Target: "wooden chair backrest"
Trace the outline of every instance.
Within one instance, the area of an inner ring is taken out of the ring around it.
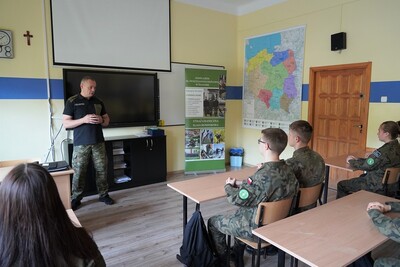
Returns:
[[[299,202],[297,208],[300,208],[308,206],[317,202],[320,196],[322,188],[323,183],[321,183],[314,186],[305,188],[300,188],[300,197]]]
[[[400,168],[387,168],[384,175],[382,180],[382,184],[386,185],[389,184],[393,184],[398,182],[400,173]]]
[[[37,158],[33,158],[31,159],[20,159],[16,160],[0,161],[0,167],[6,167],[15,166],[22,163],[27,163],[38,162],[41,160]]]
[[[257,214],[255,220],[255,224],[259,224],[261,218],[261,225],[264,225],[269,224],[287,217],[288,216],[290,212],[292,207],[293,197],[292,197],[280,200],[271,202],[262,202],[258,205]]]

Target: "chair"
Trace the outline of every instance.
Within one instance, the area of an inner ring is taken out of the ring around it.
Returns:
[[[301,212],[305,208],[312,205],[313,204],[317,204],[317,203],[320,198],[321,194],[323,190],[323,183],[321,183],[314,186],[305,188],[300,188],[299,190],[297,203],[295,209],[295,213],[297,213]]]
[[[399,183],[400,169],[400,168],[387,168],[382,179],[382,183],[385,197],[386,196],[389,196],[389,192],[388,187],[391,185],[395,185]],[[397,186],[396,191],[400,190],[399,186]]]
[[[255,223],[260,227],[274,222],[285,218],[290,215],[294,207],[295,200],[294,202],[295,197],[293,197],[271,202],[263,202],[258,205],[257,213],[255,219]],[[256,266],[260,266],[260,250],[271,245],[258,237],[256,242],[246,239],[237,237],[236,238],[245,244],[253,248],[252,257],[252,266]],[[242,249],[237,257],[240,257],[239,264],[240,267],[244,266],[243,265],[243,255],[245,247],[244,245]],[[257,264],[255,265],[255,254],[257,251]]]
[[[35,162],[39,163],[40,159],[36,158],[32,158],[30,159],[20,159],[16,160],[0,161],[0,167],[6,167],[15,166],[22,163],[31,163]]]
[[[322,195],[323,187],[324,183],[323,182],[314,186],[305,188],[299,188],[299,191],[296,199],[295,212],[296,213],[300,213],[309,209],[316,207],[318,201],[320,201],[321,193]],[[298,266],[298,259],[291,257],[291,266]],[[310,205],[315,204],[315,207]],[[322,205],[321,201],[319,205]]]

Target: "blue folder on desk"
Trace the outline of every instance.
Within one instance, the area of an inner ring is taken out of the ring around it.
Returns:
[[[53,162],[49,162],[43,163],[40,165],[44,168],[49,172],[54,172],[58,171],[67,170],[69,168],[69,164],[65,161],[57,161]]]

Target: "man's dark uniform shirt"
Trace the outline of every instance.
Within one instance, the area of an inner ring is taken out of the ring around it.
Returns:
[[[65,104],[64,115],[72,116],[74,120],[82,118],[88,114],[94,114],[103,116],[103,115],[107,114],[104,104],[100,99],[94,96],[89,99],[85,98],[79,94],[70,97]],[[83,145],[87,145],[96,144],[104,141],[104,138],[101,124],[91,124],[85,123],[75,128],[74,129],[74,146]]]

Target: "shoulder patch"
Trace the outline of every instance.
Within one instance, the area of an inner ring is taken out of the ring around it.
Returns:
[[[380,157],[381,156],[381,152],[377,150],[375,150],[372,154],[376,157]]]
[[[374,160],[373,158],[368,158],[367,161],[368,166],[369,165],[373,165],[375,161]]]
[[[239,198],[243,200],[244,200],[248,199],[249,195],[249,192],[245,189],[241,189],[239,192]]]

